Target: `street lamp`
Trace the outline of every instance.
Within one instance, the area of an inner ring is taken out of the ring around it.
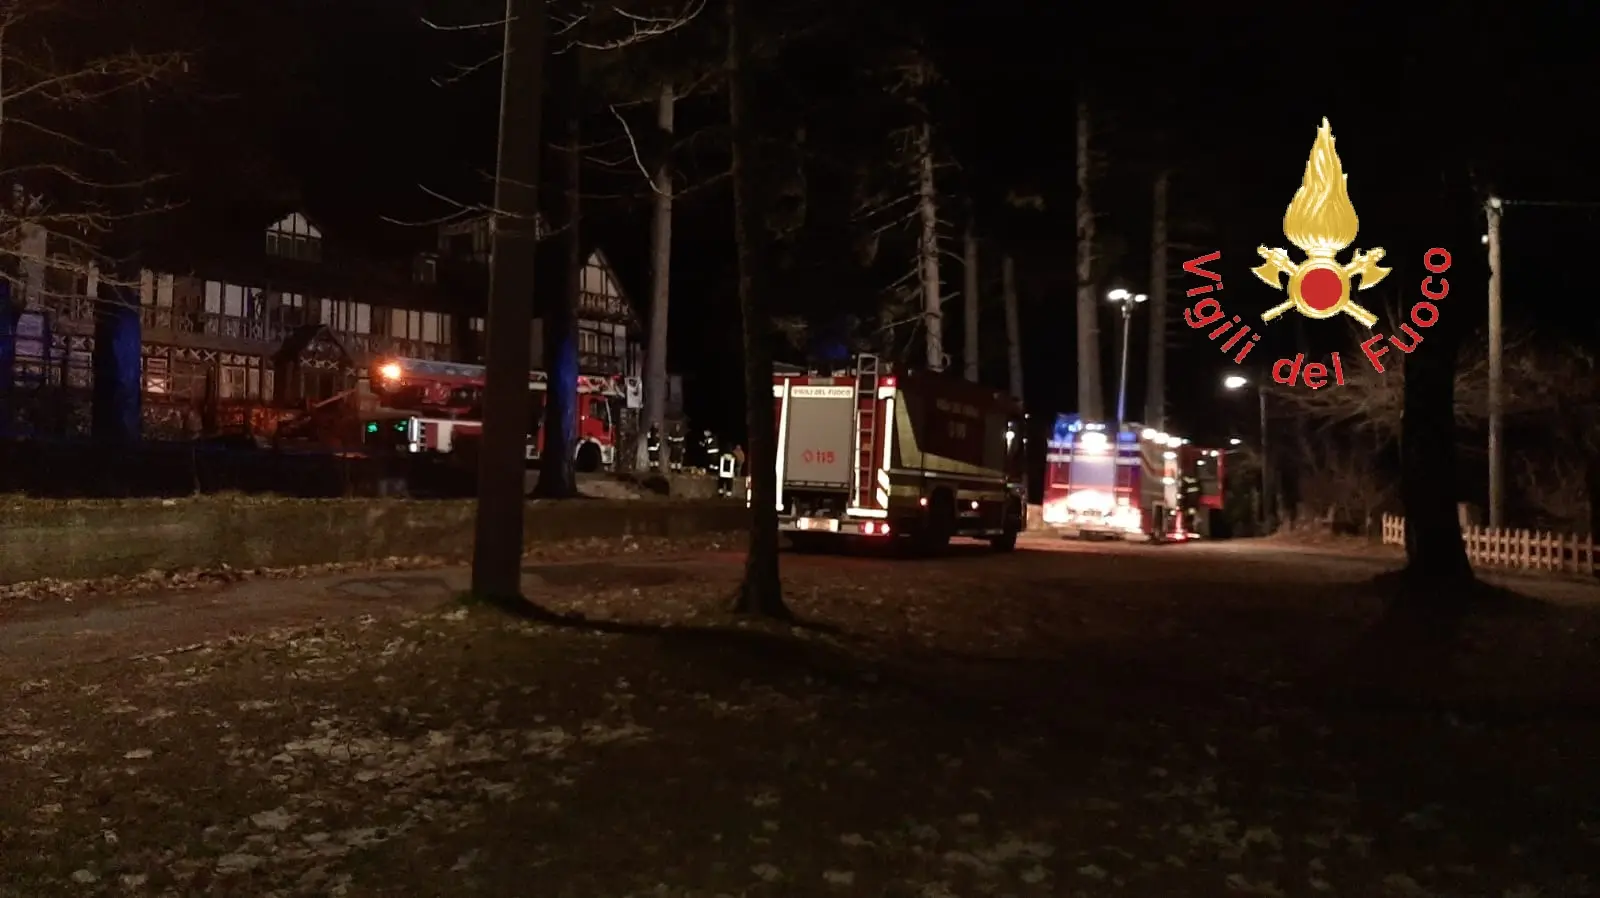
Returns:
[[[1128,367],[1129,346],[1131,326],[1131,319],[1134,307],[1147,301],[1147,295],[1133,293],[1125,289],[1120,288],[1109,291],[1108,300],[1120,307],[1122,312],[1122,334],[1119,385],[1116,420],[1119,433],[1124,420]]]
[[[1258,440],[1261,469],[1261,489],[1262,503],[1260,521],[1264,532],[1270,529],[1271,517],[1271,484],[1268,449],[1268,424],[1266,392],[1258,383],[1256,389],[1258,398],[1259,414],[1259,431]],[[1231,391],[1240,391],[1251,384],[1250,378],[1239,375],[1226,375],[1222,382],[1224,388]],[[1232,444],[1236,445],[1240,442],[1233,439]]]

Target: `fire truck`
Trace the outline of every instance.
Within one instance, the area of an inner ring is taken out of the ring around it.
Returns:
[[[1075,414],[1059,416],[1049,442],[1042,512],[1045,523],[1064,537],[1164,541],[1182,541],[1210,535],[1221,510],[1224,458],[1220,451],[1193,446],[1184,438],[1131,423],[1122,427],[1080,420]]]
[[[364,421],[366,444],[372,448],[411,453],[450,453],[467,439],[476,439],[482,431],[482,400],[486,369],[479,365],[391,357],[375,364],[370,373],[370,385],[382,408]],[[592,471],[614,464],[618,421],[627,396],[621,377],[580,375],[578,379],[578,427],[573,453],[578,471]],[[526,457],[531,462],[537,459],[543,446],[543,423],[549,379],[544,371],[532,371],[528,382],[532,397]]]
[[[956,536],[984,538],[1000,551],[1011,550],[1026,525],[1027,506],[1024,479],[1024,415],[1020,404],[1001,392],[942,373],[922,371],[899,372],[872,355],[862,355],[846,369],[774,374],[773,391],[777,422],[776,457],[780,527],[799,547],[843,538],[888,539],[903,537],[927,549],[939,549]]]

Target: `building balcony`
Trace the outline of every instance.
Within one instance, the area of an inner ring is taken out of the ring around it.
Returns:
[[[580,318],[599,321],[628,322],[632,317],[632,308],[620,297],[585,291],[580,294],[577,312]]]
[[[170,308],[142,306],[140,310],[141,331],[149,337],[162,340],[176,335],[179,342],[185,342],[184,337],[212,337],[230,344],[239,343],[262,344],[275,346],[282,343],[290,328],[277,321],[229,316],[215,313],[186,311]]]

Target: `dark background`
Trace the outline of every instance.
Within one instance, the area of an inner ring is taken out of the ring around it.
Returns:
[[[1600,198],[1593,173],[1595,70],[1588,44],[1596,16],[1579,3],[1460,6],[1446,16],[1373,4],[1283,13],[1255,3],[1216,8],[1138,3],[1099,8],[999,0],[920,12],[949,84],[940,114],[946,142],[960,155],[962,184],[992,195],[1024,182],[1044,198],[1045,212],[990,229],[1019,258],[1030,408],[1036,421],[1073,408],[1074,105],[1081,94],[1093,104],[1101,293],[1119,284],[1148,292],[1151,182],[1158,169],[1172,169],[1172,263],[1219,248],[1229,312],[1254,315],[1280,297],[1249,274],[1258,244],[1283,245],[1281,214],[1298,185],[1319,119],[1330,118],[1362,226],[1354,248],[1384,247],[1396,271],[1373,295],[1405,309],[1415,299],[1424,249],[1443,245],[1457,256],[1446,313],[1482,322],[1485,296],[1482,197],[1492,190],[1512,199],[1583,203]],[[266,9],[208,10],[195,29],[205,35],[211,126],[250,146],[262,160],[249,176],[268,192],[299,203],[333,230],[381,247],[406,242],[382,217],[419,221],[439,211],[420,186],[464,195],[483,188],[492,159],[499,73],[494,69],[445,88],[432,83],[464,59],[461,42],[422,25],[423,3],[289,0]],[[675,230],[672,367],[688,376],[690,415],[728,434],[742,427],[726,183],[680,202]],[[1595,322],[1585,266],[1600,231],[1587,208],[1512,207],[1505,221],[1506,304],[1512,323],[1592,340]],[[1232,365],[1203,338],[1173,325],[1168,393],[1175,427],[1210,440],[1250,425],[1252,413],[1216,386]],[[1354,350],[1347,324],[1284,317],[1249,359],[1264,366],[1299,347]],[[626,286],[644,302],[646,217],[642,209],[630,220],[607,222]],[[1102,325],[1106,390],[1115,390],[1115,320],[1108,307]],[[1135,329],[1130,409],[1142,409],[1143,321]],[[238,150],[214,153],[224,181],[243,158]],[[1005,365],[998,354],[984,368],[998,385]],[[1173,320],[1185,282],[1173,277]],[[945,280],[958,286],[960,268],[950,265]]]

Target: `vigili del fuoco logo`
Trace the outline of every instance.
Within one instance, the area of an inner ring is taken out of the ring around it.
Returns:
[[[1355,300],[1354,294],[1369,289],[1385,279],[1393,270],[1378,265],[1386,257],[1384,248],[1357,249],[1346,263],[1337,257],[1355,242],[1360,226],[1328,119],[1324,118],[1317,133],[1301,184],[1291,200],[1282,222],[1285,239],[1305,256],[1299,262],[1284,248],[1257,247],[1263,263],[1250,271],[1287,298],[1261,312],[1261,323],[1268,324],[1292,309],[1316,321],[1347,315],[1368,329],[1375,327],[1379,318]],[[1206,337],[1240,365],[1261,338],[1240,315],[1227,315],[1218,296],[1223,288],[1222,276],[1205,267],[1221,259],[1220,250],[1183,263],[1183,271],[1209,282],[1185,291],[1194,304],[1184,310],[1183,319],[1192,330],[1211,328]],[[1423,264],[1428,273],[1421,282],[1422,299],[1412,306],[1408,321],[1399,324],[1399,333],[1389,336],[1378,333],[1360,343],[1363,355],[1379,374],[1386,370],[1381,358],[1393,348],[1407,355],[1423,342],[1423,332],[1438,321],[1438,302],[1449,294],[1449,281],[1442,276],[1452,265],[1449,251],[1436,247],[1424,253]],[[1271,369],[1274,381],[1287,385],[1300,383],[1314,390],[1347,382],[1340,352],[1332,352],[1327,363],[1306,360],[1304,353],[1276,361]]]

